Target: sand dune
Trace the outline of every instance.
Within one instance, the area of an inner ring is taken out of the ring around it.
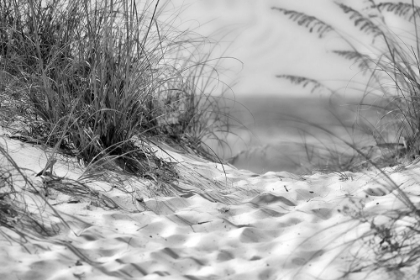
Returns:
[[[54,231],[49,238],[29,231],[25,240],[10,229],[1,226],[0,247],[0,279],[223,279],[341,279],[345,273],[358,262],[369,264],[375,257],[363,236],[371,230],[370,223],[362,223],[354,218],[362,213],[367,220],[379,225],[389,223],[391,209],[406,209],[389,188],[377,170],[364,173],[326,174],[319,173],[308,176],[300,176],[286,172],[269,172],[262,175],[202,160],[193,156],[170,150],[168,154],[160,153],[168,161],[176,159],[180,177],[177,182],[177,195],[163,196],[152,190],[156,184],[145,179],[126,179],[123,190],[108,183],[91,180],[72,186],[80,192],[79,196],[57,191],[46,199],[65,219],[70,227],[66,227],[42,199],[30,199],[27,194],[27,210],[43,217]],[[10,154],[39,188],[41,180],[33,176],[42,169],[46,162],[44,151],[36,146],[3,137],[2,142],[7,145]],[[413,165],[399,171],[389,168],[385,171],[407,194],[416,206],[420,203],[418,180],[420,166]],[[361,272],[348,275],[348,279],[414,279],[415,267],[389,271]],[[82,175],[83,169],[69,159],[61,158],[54,169],[54,173],[69,180]],[[99,193],[89,198],[80,194],[85,186]],[[409,216],[397,220],[401,225],[414,222]],[[55,184],[64,184],[62,179]]]

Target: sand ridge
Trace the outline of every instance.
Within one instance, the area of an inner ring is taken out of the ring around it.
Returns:
[[[315,174],[308,176],[300,176],[286,172],[269,172],[261,175],[229,166],[210,162],[185,154],[170,151],[161,155],[166,160],[175,160],[181,175],[176,186],[179,190],[177,196],[158,195],[146,189],[156,187],[153,183],[143,179],[125,181],[125,190],[103,182],[88,181],[85,185],[111,201],[107,204],[93,203],[93,198],[80,199],[59,192],[48,200],[66,220],[70,228],[66,227],[49,207],[43,206],[43,217],[58,229],[53,235],[47,238],[35,234],[25,242],[9,229],[1,228],[4,233],[0,237],[0,279],[338,279],[352,264],[352,255],[368,249],[357,240],[370,229],[368,225],[351,218],[351,214],[362,212],[378,215],[392,209],[401,209],[405,207],[384,184],[379,172]],[[10,154],[31,178],[42,168],[46,161],[44,153],[39,147],[4,138],[7,142]],[[420,168],[414,165],[397,172],[390,167],[385,171],[410,197],[417,206],[420,202],[419,192],[416,181]],[[83,168],[61,159],[53,171],[58,175],[75,180],[83,172]],[[378,271],[368,279],[398,279],[409,272],[398,271],[390,272]],[[358,279],[367,275],[355,274],[348,279]],[[27,206],[42,205],[42,199]],[[41,184],[40,179],[34,179],[35,184]],[[383,215],[383,224],[388,218]],[[20,241],[12,243],[11,238]]]

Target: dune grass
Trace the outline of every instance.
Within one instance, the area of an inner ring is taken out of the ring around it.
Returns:
[[[1,58],[2,91],[1,95],[6,119],[20,119],[23,124],[19,137],[56,147],[62,151],[76,156],[87,164],[97,162],[105,157],[116,156],[125,170],[134,174],[144,174],[148,168],[147,159],[153,159],[153,153],[140,145],[141,141],[134,143],[133,136],[142,139],[153,137],[176,143],[210,159],[216,158],[204,143],[207,138],[215,138],[223,143],[222,138],[229,130],[229,116],[221,104],[222,89],[215,87],[215,83],[219,84],[217,68],[221,58],[213,58],[208,50],[211,42],[192,33],[178,31],[173,27],[158,20],[162,9],[160,1],[147,2],[140,7],[134,2],[114,0],[104,1],[79,0],[75,1],[56,0],[46,1],[4,1],[0,4],[1,24],[0,30],[2,41],[0,48]],[[221,91],[214,96],[216,90]]]
[[[338,37],[347,44],[348,48],[339,50],[330,50],[336,55],[354,63],[367,78],[366,84],[350,83],[349,86],[364,93],[363,97],[359,105],[362,109],[357,120],[351,128],[368,130],[376,143],[378,147],[394,147],[394,155],[400,160],[414,160],[419,154],[419,146],[418,142],[420,123],[418,107],[419,89],[419,55],[420,43],[417,23],[419,19],[419,8],[414,2],[406,3],[383,2],[378,4],[374,1],[367,1],[366,7],[360,11],[341,3],[336,4],[346,17],[347,16],[361,34],[360,38],[370,38],[369,46],[357,38],[352,37],[332,24],[316,17],[296,11],[275,7],[273,9],[283,14],[299,25],[318,35],[319,38]],[[309,88],[312,92],[318,90],[327,91],[333,94],[340,93],[339,90],[331,89],[320,81],[309,77],[287,75],[277,75],[280,78],[289,80],[293,83]],[[389,26],[388,22],[390,15],[406,21],[411,36],[399,36],[393,28]],[[379,120],[373,124],[362,112],[377,112],[380,116]]]
[[[355,153],[349,156],[325,144],[314,158],[323,162],[330,159],[334,164],[325,167],[328,171],[357,170],[364,170],[368,165],[379,171],[381,176],[387,179],[385,184],[407,207],[381,214],[389,219],[387,223],[376,223],[377,214],[368,214],[360,206],[358,211],[345,214],[363,224],[367,224],[371,228],[360,240],[349,241],[348,250],[355,242],[362,242],[371,249],[373,255],[369,257],[355,254],[355,258],[344,276],[350,279],[359,272],[366,271],[373,273],[377,270],[384,269],[400,279],[408,275],[399,272],[403,269],[415,265],[419,257],[417,241],[419,213],[418,209],[394,181],[382,171],[382,167],[399,164],[410,164],[420,156],[420,112],[419,107],[420,87],[420,42],[418,26],[420,18],[420,7],[413,1],[405,3],[387,2],[378,3],[373,0],[368,0],[362,10],[342,3],[336,3],[341,12],[354,24],[354,28],[360,32],[361,38],[371,38],[368,46],[357,38],[352,37],[328,21],[297,11],[276,7],[272,8],[322,39],[337,36],[348,45],[348,49],[332,50],[332,53],[354,63],[367,78],[367,82],[361,85],[356,83],[351,86],[362,91],[363,97],[359,105],[369,113],[375,112],[380,116],[377,122],[371,123],[369,118],[360,111],[358,120],[350,126],[343,123],[343,127],[347,130],[358,129],[368,133],[377,145],[371,146],[361,146],[357,138],[352,142],[347,141],[333,131],[319,126],[315,128],[340,141]],[[299,85],[310,88],[311,92],[321,90],[336,94],[340,91],[332,89],[314,78],[284,74],[277,76]],[[391,27],[388,21],[390,17],[399,18],[405,25],[404,35]],[[371,150],[375,148],[379,151],[379,155]]]
[[[179,31],[169,22],[161,21],[159,16],[165,7],[161,1],[83,0],[21,0],[11,1],[7,0],[0,3],[0,124],[8,129],[9,137],[45,147],[49,151],[47,165],[51,171],[57,154],[65,154],[76,158],[86,168],[81,180],[106,180],[110,178],[104,174],[115,171],[160,183],[169,183],[164,187],[170,187],[178,177],[178,171],[173,163],[168,163],[156,156],[151,144],[158,146],[164,143],[214,161],[220,160],[206,144],[210,140],[226,146],[224,138],[231,130],[231,119],[222,97],[230,88],[219,79],[220,62],[225,58],[212,56],[212,49],[216,43],[191,31]],[[32,182],[7,153],[7,147],[0,146],[1,157],[9,163],[10,170],[0,170],[0,195],[1,225],[14,229],[15,217],[27,211],[24,204],[26,187],[15,188],[13,179],[19,177],[32,187]],[[70,182],[62,191],[79,192]],[[26,215],[43,227],[40,217]],[[21,228],[30,230],[31,225],[24,223]],[[34,195],[43,197],[34,187]],[[48,168],[39,174],[47,176]],[[17,199],[18,194],[24,198]]]

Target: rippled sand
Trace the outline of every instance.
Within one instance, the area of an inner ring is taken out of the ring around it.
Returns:
[[[370,230],[369,224],[362,223],[351,217],[351,213],[365,213],[366,217],[387,220],[386,212],[391,209],[401,209],[405,207],[388,188],[387,184],[378,172],[316,174],[308,176],[300,176],[286,172],[268,172],[262,175],[206,161],[190,155],[168,150],[169,154],[158,152],[163,159],[177,162],[176,167],[181,174],[176,183],[178,196],[156,195],[156,184],[146,179],[127,179],[122,187],[115,188],[113,184],[91,180],[85,185],[111,199],[110,207],[99,205],[92,199],[80,198],[60,192],[48,197],[48,201],[68,223],[68,229],[40,199],[27,199],[28,210],[43,216],[47,224],[54,225],[55,231],[49,238],[30,233],[25,241],[11,230],[1,226],[0,247],[0,279],[218,279],[339,279],[358,262],[367,262],[373,259],[372,252],[360,238]],[[44,154],[38,147],[2,137],[7,143],[10,154],[36,184],[41,185],[41,180],[33,176],[42,169],[46,161]],[[416,178],[420,170],[417,164],[398,171],[387,169],[386,173],[405,191],[417,206],[420,201]],[[349,275],[349,279],[404,279],[412,279],[411,270],[390,271],[380,270],[372,274],[358,273]],[[54,167],[55,175],[77,180],[84,169],[60,159]]]

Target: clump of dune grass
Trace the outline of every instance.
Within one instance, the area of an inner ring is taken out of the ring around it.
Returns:
[[[47,170],[38,173],[42,178],[42,186],[35,185],[0,145],[0,158],[3,162],[0,170],[0,227],[10,230],[22,238],[35,233],[47,236],[59,233],[63,226],[72,229],[49,202],[48,191],[86,199],[101,207],[116,209],[122,207],[106,195],[90,188],[87,183],[94,181],[106,181],[120,187],[122,192],[132,193],[126,183],[139,177],[152,181],[156,186],[153,195],[177,196],[186,191],[180,185],[176,160],[164,160],[156,154],[159,146],[165,144],[216,161],[217,157],[205,143],[210,140],[226,145],[223,139],[230,132],[231,118],[224,103],[223,96],[229,88],[219,80],[219,64],[223,58],[212,57],[212,50],[216,43],[191,32],[178,30],[168,22],[160,21],[159,16],[164,6],[159,0],[149,2],[110,0],[46,0],[8,0],[0,2],[0,125],[8,128],[9,137],[42,146],[48,154]],[[56,157],[63,154],[76,158],[85,166],[83,174],[76,180],[55,176],[51,170]],[[203,179],[194,174],[187,181],[204,187]],[[54,222],[45,217],[52,214],[60,220]],[[32,208],[26,207],[29,200]],[[12,236],[4,230],[5,236]]]
[[[23,124],[19,137],[48,145],[75,156],[89,164],[113,155],[124,170],[133,174],[143,175],[150,171],[150,164],[155,167],[160,164],[151,150],[141,144],[146,138],[155,137],[162,141],[171,141],[209,158],[216,159],[204,143],[208,137],[222,137],[229,129],[229,116],[220,106],[218,97],[210,95],[215,91],[214,83],[218,81],[217,62],[207,52],[203,52],[206,40],[188,33],[179,31],[159,20],[162,5],[159,0],[140,4],[134,1],[107,0],[78,0],[74,1],[56,0],[42,1],[38,0],[22,1],[0,2],[0,46],[2,82],[1,99],[8,109],[5,117],[15,122],[17,115]]]
[[[158,194],[169,195],[180,195],[178,169],[175,160],[169,162],[157,156],[155,146],[166,144],[215,161],[219,159],[205,143],[214,139],[224,146],[223,137],[230,132],[231,119],[222,97],[229,87],[219,80],[219,62],[224,59],[211,56],[215,43],[192,32],[178,30],[168,22],[160,21],[159,16],[164,6],[159,0],[148,2],[109,0],[46,0],[7,0],[0,3],[0,124],[9,128],[9,137],[44,146],[49,153],[47,166],[51,166],[58,154],[65,154],[76,158],[85,165],[84,174],[76,181],[41,172],[45,189],[83,198],[87,197],[102,207],[120,208],[113,201],[89,188],[86,183],[90,180],[112,182],[123,187],[129,174],[150,180],[160,187]],[[9,170],[0,169],[0,186],[8,185],[0,190],[0,225],[10,229],[19,235],[38,230],[45,235],[51,235],[60,231],[56,224],[50,223],[41,215],[32,215],[25,205],[27,199],[36,201],[41,209],[49,208],[66,226],[65,222],[49,203],[47,199],[4,150],[0,147],[0,159],[8,162]],[[21,188],[16,188],[16,177],[25,182]],[[17,219],[21,221],[21,225],[13,224]],[[121,187],[126,192],[130,191]]]
[[[359,117],[355,122],[352,128],[368,130],[378,147],[385,145],[387,149],[393,145],[395,157],[399,159],[397,162],[414,160],[419,154],[419,135],[420,121],[418,108],[419,88],[419,68],[420,41],[418,35],[419,7],[412,1],[408,3],[400,3],[367,1],[368,5],[364,9],[358,10],[342,3],[336,3],[340,10],[354,23],[354,27],[363,35],[371,38],[370,45],[363,44],[356,38],[350,36],[329,22],[301,12],[275,7],[274,10],[278,11],[309,31],[318,34],[319,38],[326,38],[330,36],[338,37],[347,44],[348,48],[339,50],[330,50],[335,54],[354,63],[367,78],[367,83],[362,85],[355,83],[348,86],[356,90],[362,91],[364,95],[360,103]],[[330,89],[315,78],[290,75],[280,75],[277,77],[288,79],[293,83],[308,87],[313,91],[319,90],[328,91],[335,95],[340,90]],[[406,22],[411,31],[410,36],[399,36],[388,24],[387,20],[388,16],[395,16]],[[372,124],[368,116],[363,115],[363,111],[370,114],[374,111],[380,115],[379,119]]]

